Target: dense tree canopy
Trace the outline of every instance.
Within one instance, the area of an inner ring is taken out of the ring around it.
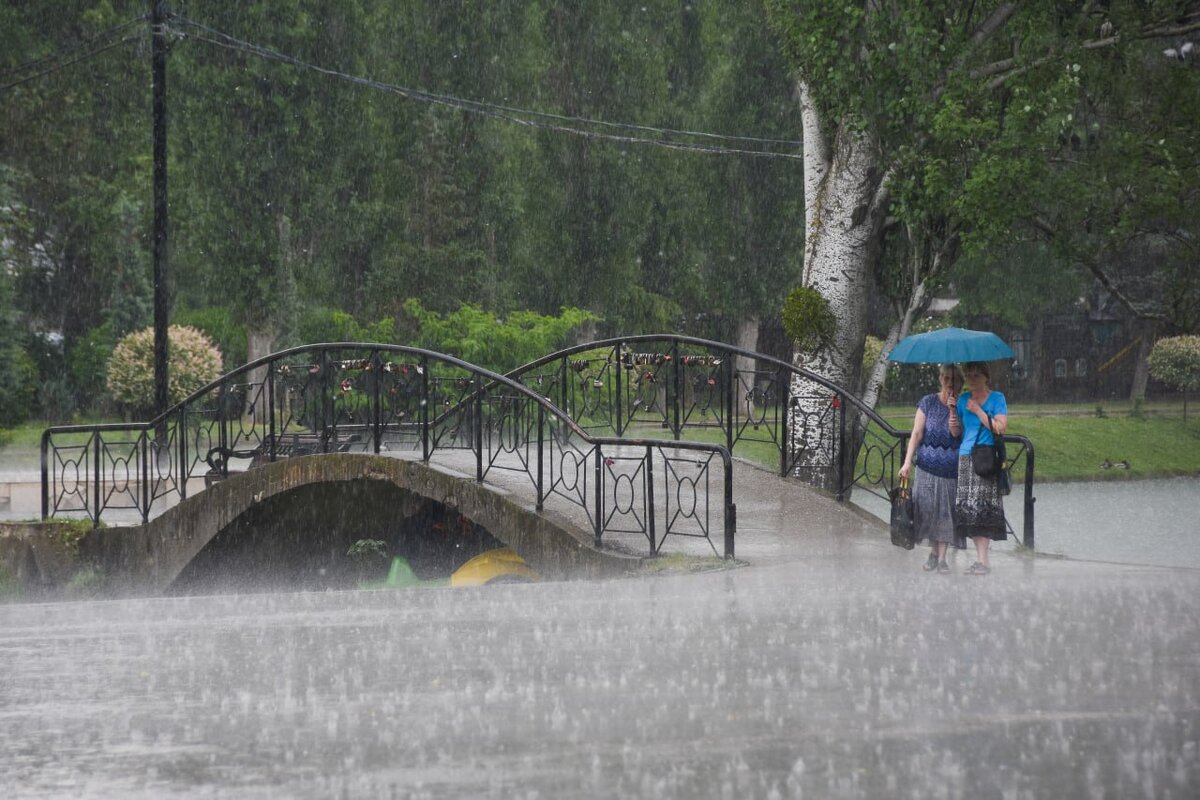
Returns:
[[[830,376],[852,384],[859,368],[865,309],[863,295],[877,285],[889,293],[898,313],[889,339],[900,336],[964,254],[972,270],[963,285],[1020,307],[1037,287],[1068,293],[1073,271],[1098,281],[1140,319],[1158,320],[1194,291],[1180,267],[1195,264],[1198,219],[1192,211],[1200,178],[1195,121],[1200,110],[1200,73],[1182,43],[1200,28],[1200,3],[1184,0],[1060,3],[820,2],[769,0],[772,23],[784,39],[805,114],[807,245],[803,281],[828,295],[840,315],[838,341],[816,359]],[[1021,281],[1023,265],[1036,255],[1044,271],[1060,273],[1036,282]]]
[[[633,332],[667,328],[726,338],[742,319],[772,317],[800,262],[798,147],[673,133],[684,130],[794,140],[798,117],[779,43],[769,34],[763,8],[734,1],[585,5],[557,0],[446,3],[429,0],[266,0],[168,5],[172,316],[242,326],[249,334],[248,355],[288,343],[336,310],[368,324],[402,316],[407,299],[445,315],[468,303],[501,318],[525,310],[552,315],[569,306],[587,310],[609,329]],[[145,322],[149,296],[150,94],[147,7],[143,1],[6,4],[0,11],[0,78],[7,113],[0,125],[0,163],[12,174],[7,232],[15,309],[32,328],[59,333],[80,364]],[[769,148],[793,157],[765,158],[737,152]]]

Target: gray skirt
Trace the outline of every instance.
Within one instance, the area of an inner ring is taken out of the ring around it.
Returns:
[[[956,533],[953,515],[953,510],[956,496],[956,479],[936,476],[923,470],[918,465],[916,484],[914,494],[914,517],[917,540],[932,543],[946,543],[960,549],[965,548],[965,539]]]
[[[983,478],[974,473],[971,456],[959,456],[959,474],[954,512],[955,525],[957,534],[967,538],[986,537],[996,541],[1007,539],[1007,529],[1001,497],[995,477]]]

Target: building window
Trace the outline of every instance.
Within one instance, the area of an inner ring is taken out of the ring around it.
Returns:
[[[1060,358],[1055,360],[1054,365],[1054,378],[1065,378],[1067,375],[1067,363],[1065,359]]]
[[[1075,377],[1085,377],[1087,374],[1087,358],[1078,358],[1075,362]]]

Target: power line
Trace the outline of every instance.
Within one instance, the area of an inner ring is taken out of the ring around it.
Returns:
[[[72,65],[85,61],[124,43],[142,37],[142,32],[131,33],[114,40],[114,36],[145,21],[147,16],[143,15],[98,33],[88,38],[49,54],[15,66],[0,73],[0,81],[6,81],[14,76],[34,70],[33,73],[0,85],[0,91],[6,90]],[[67,60],[68,56],[88,48],[84,53],[77,58]]]
[[[171,13],[170,20],[208,34],[179,32],[184,36],[222,48],[246,53],[348,82],[424,102],[441,105],[528,127],[626,143],[647,144],[685,151],[773,158],[800,159],[802,155],[774,150],[755,150],[648,137],[634,133],[617,133],[589,130],[558,123],[566,122],[669,136],[688,136],[751,144],[802,146],[798,141],[727,135],[653,127],[566,116],[478,101],[391,84],[342,72],[303,61],[295,57],[248,42]]]

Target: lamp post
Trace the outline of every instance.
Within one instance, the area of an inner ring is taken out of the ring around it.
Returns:
[[[165,28],[165,12],[163,0],[151,0],[152,56],[153,180],[153,243],[154,335],[155,417],[161,415],[168,408],[168,309],[169,305],[167,151],[166,72],[167,46]],[[160,425],[157,433],[161,438],[165,433],[165,426]]]

